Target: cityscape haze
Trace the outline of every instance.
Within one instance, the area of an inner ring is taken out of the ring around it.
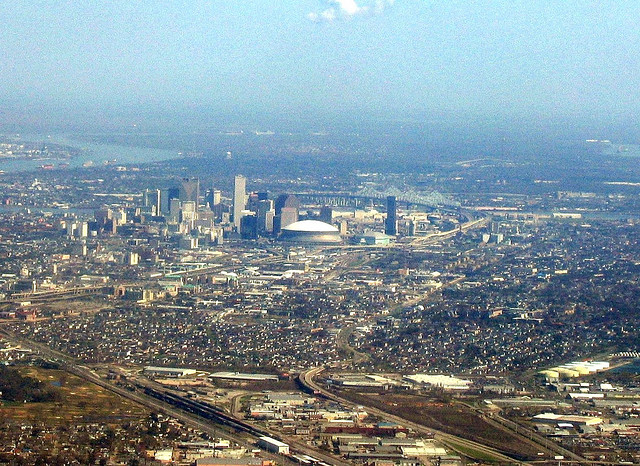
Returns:
[[[413,466],[485,464],[640,464],[640,128],[638,26],[640,3],[615,1],[585,2],[351,0],[142,2],[44,2],[1,3],[3,64],[0,68],[0,465],[332,465]]]

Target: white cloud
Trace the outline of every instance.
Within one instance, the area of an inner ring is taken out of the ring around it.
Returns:
[[[366,12],[367,7],[359,7],[355,0],[334,0],[334,3],[338,5],[341,12],[349,16],[352,16],[356,14]]]
[[[311,21],[318,22],[324,21],[329,22],[339,19],[347,19],[359,15],[371,13],[381,13],[388,6],[393,5],[395,0],[379,0],[369,1],[368,4],[361,5],[355,0],[327,0],[329,6],[325,9],[318,12],[310,12],[307,16]]]
[[[387,6],[391,6],[394,4],[395,0],[376,0],[375,5],[375,10],[377,13],[381,13]]]

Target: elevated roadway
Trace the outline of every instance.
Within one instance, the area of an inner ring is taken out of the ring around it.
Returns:
[[[459,451],[460,447],[477,451],[494,459],[502,464],[529,464],[529,462],[522,462],[486,445],[424,426],[387,412],[370,406],[365,406],[368,412],[375,415],[409,427],[417,432],[428,434],[434,434],[435,439],[452,450],[468,456],[464,451]],[[580,456],[554,443],[549,441],[534,433],[528,431],[526,436],[522,436],[524,441],[532,442],[549,456],[562,455],[566,460],[563,464],[572,462],[576,464],[603,464],[599,462],[591,462]],[[328,390],[316,382],[315,378],[323,371],[325,367],[316,367],[300,374],[299,381],[308,391],[321,395],[328,399],[350,406],[356,406],[353,402],[335,393]],[[507,423],[516,424],[504,418],[497,419],[485,418],[490,422],[495,422],[515,430],[516,427]]]
[[[456,452],[456,445],[462,445],[474,450],[479,451],[493,458],[506,464],[520,464],[519,461],[493,449],[484,445],[417,424],[400,417],[370,406],[365,406],[367,412],[383,418],[411,428],[415,431],[427,435],[435,434],[435,439]],[[299,379],[300,383],[309,391],[316,394],[320,394],[326,398],[348,406],[357,406],[353,402],[330,391],[315,382],[315,378],[324,370],[324,367],[316,367],[300,374]]]
[[[289,444],[293,454],[302,453],[336,466],[347,466],[351,464],[333,456],[324,453],[296,439],[265,429],[255,426],[217,408],[176,394],[169,390],[158,389],[156,385],[149,383],[140,383],[141,392],[132,387],[128,388],[121,387],[103,379],[90,369],[77,363],[74,358],[49,348],[45,345],[18,336],[0,326],[0,333],[4,338],[60,364],[63,369],[87,381],[148,408],[179,420],[185,424],[210,435],[227,439],[245,447],[249,450],[254,449],[259,436],[265,435],[279,438]],[[280,464],[291,465],[299,463],[286,456],[264,452],[264,456],[273,460]],[[244,435],[233,434],[229,429],[244,433]]]
[[[25,300],[36,302],[50,300],[67,299],[98,294],[109,294],[113,289],[113,285],[94,285],[96,286],[76,287],[54,290],[50,290],[38,292],[27,292],[13,293],[9,296],[0,302],[0,304],[5,304],[14,303],[18,301],[27,301]]]

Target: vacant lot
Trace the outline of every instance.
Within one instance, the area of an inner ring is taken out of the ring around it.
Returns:
[[[490,446],[509,455],[523,459],[531,459],[536,458],[539,449],[508,431],[491,423],[468,407],[460,403],[441,401],[418,395],[398,394],[384,394],[358,393],[345,391],[341,393],[356,402],[366,405],[370,405],[399,416],[416,423]]]
[[[0,407],[0,418],[8,422],[12,421],[20,423],[26,421],[35,421],[51,426],[69,423],[81,424],[90,423],[115,424],[127,419],[139,419],[147,414],[144,409],[126,400],[116,396],[95,385],[86,382],[64,371],[25,366],[20,368],[21,373],[50,384],[61,394],[61,401],[57,402],[35,403],[6,403]]]

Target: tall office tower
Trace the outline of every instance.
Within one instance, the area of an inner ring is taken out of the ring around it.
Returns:
[[[127,214],[126,210],[122,209],[119,209],[119,210],[113,213],[113,218],[117,219],[118,226],[119,225],[123,225],[127,223]]]
[[[215,206],[219,205],[221,202],[221,191],[217,189],[213,189],[212,196],[212,207]]]
[[[241,231],[241,226],[242,212],[245,208],[246,202],[246,178],[242,175],[236,175],[234,179],[233,204],[233,223],[236,230],[239,234]]]
[[[153,190],[151,190],[147,188],[143,193],[143,207],[147,207],[148,208],[152,206],[153,204],[152,196]]]
[[[94,215],[95,215],[96,222],[100,228],[104,227],[113,217],[113,213],[111,209],[107,208],[103,208],[103,209],[96,210]]]
[[[280,229],[284,228],[296,222],[298,222],[299,218],[298,209],[290,207],[283,207],[279,216],[280,220],[279,226],[280,224]]]
[[[282,194],[277,198],[275,202],[275,207],[276,213],[278,216],[283,208],[292,208],[299,209],[300,205],[300,201],[296,196],[287,194]]]
[[[154,205],[152,207],[152,211],[153,215],[158,216],[162,215],[161,214],[161,209],[162,205],[161,192],[159,189],[156,189],[153,196]]]
[[[172,199],[179,199],[179,189],[175,187],[172,187],[165,190],[162,190],[161,195],[161,200],[160,204],[162,209],[159,215],[162,213],[166,213],[170,211],[170,204]]]
[[[178,198],[172,198],[169,203],[169,217],[167,220],[172,223],[176,223],[180,221],[180,217],[181,203]]]
[[[268,200],[268,192],[258,192],[257,194],[259,202],[260,201]]]
[[[169,201],[168,194],[168,190],[166,189],[162,189],[161,191],[160,198],[160,202],[161,208],[160,212],[157,213],[159,216],[164,214],[168,209]]]
[[[264,231],[267,233],[273,233],[274,231],[274,226],[275,212],[273,209],[266,212],[264,220]]]
[[[394,236],[397,234],[397,214],[396,209],[397,209],[395,196],[388,196],[386,204],[387,208],[387,216],[385,222],[385,232],[387,235]]]
[[[299,199],[293,195],[283,194],[278,197],[275,203],[275,209],[276,219],[273,227],[279,232],[283,228],[298,221],[298,214],[300,203]]]
[[[257,212],[258,208],[259,198],[257,193],[251,193],[247,196],[246,209],[251,211],[253,212]]]
[[[71,237],[76,236],[78,225],[76,222],[67,222],[66,226],[67,232],[67,236]]]
[[[331,224],[333,216],[333,211],[332,207],[328,206],[323,206],[320,211],[319,220],[323,222]]]
[[[243,216],[241,220],[241,235],[243,239],[256,239],[258,235],[257,230],[257,220],[256,215],[252,212],[246,211],[246,215]]]
[[[264,200],[259,200],[257,207],[257,228],[258,234],[267,233],[271,233],[273,230],[273,217],[275,213],[273,210],[273,201],[268,199]]]
[[[181,207],[180,211],[181,217],[181,221],[194,221],[198,219],[197,206],[195,202],[191,201],[186,201],[181,203]]]
[[[212,189],[207,192],[207,202],[211,211],[214,213],[218,221],[220,219],[223,207],[224,207],[221,202],[221,191],[216,189]]]
[[[145,189],[143,196],[143,207],[147,208],[146,211],[151,211],[154,215],[158,215],[159,210],[158,209],[161,203],[160,190],[154,189]]]
[[[179,197],[181,201],[186,202],[190,201],[195,202],[196,206],[198,205],[199,197],[199,178],[183,178],[180,183],[179,190]]]
[[[89,234],[89,226],[88,222],[82,222],[79,227],[79,233],[81,238],[87,238]]]

